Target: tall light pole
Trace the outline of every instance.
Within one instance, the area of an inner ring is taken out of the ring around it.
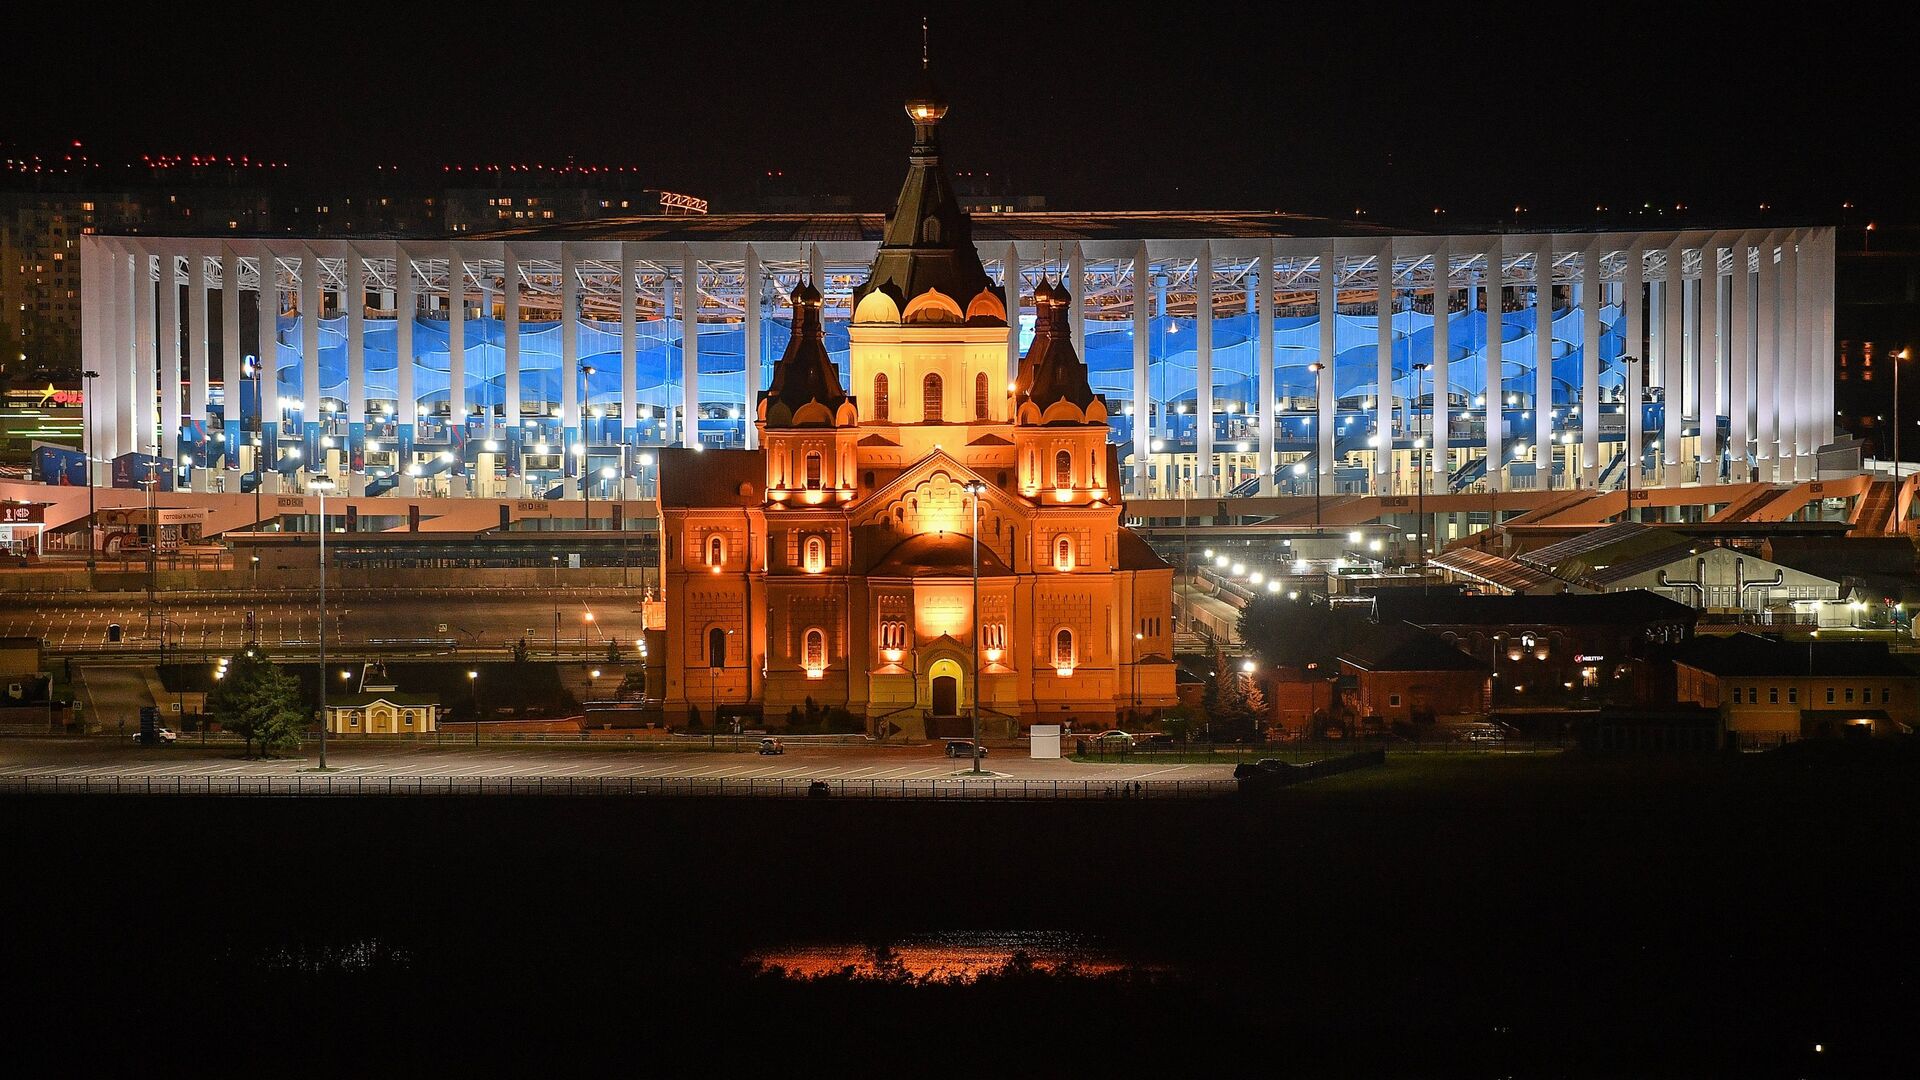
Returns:
[[[260,367],[257,361],[248,358],[243,369],[242,380],[252,379],[255,387],[255,422],[252,442],[253,450],[253,470],[255,477],[255,530],[263,528],[261,492],[264,482],[264,470],[262,459],[264,451],[263,440],[264,427],[261,397],[262,387]]]
[[[972,760],[971,773],[980,775],[980,731],[979,700],[981,692],[980,657],[980,643],[981,623],[979,609],[979,501],[988,488],[982,480],[967,480],[961,487],[971,496],[970,502],[972,519],[971,535],[972,547],[972,657],[971,725],[972,737],[971,754]]]
[[[1634,421],[1640,415],[1641,403],[1638,399],[1639,395],[1629,394],[1630,400],[1626,407],[1632,411],[1623,416],[1623,444],[1627,444],[1626,479],[1626,509],[1623,519],[1630,521],[1636,518],[1633,505],[1633,488],[1635,475],[1640,465],[1640,448],[1634,435],[1635,429],[1640,426]],[[1628,389],[1632,388],[1634,381],[1631,376],[1631,366],[1640,363],[1639,357],[1623,354],[1622,361],[1629,366]]]
[[[1894,435],[1892,444],[1894,472],[1893,479],[1899,481],[1901,460],[1900,449],[1900,370],[1904,362],[1910,357],[1910,348],[1903,348],[1899,353],[1894,354],[1893,375],[1893,423]]]
[[[1132,660],[1131,714],[1133,720],[1137,723],[1139,707],[1138,680],[1138,672],[1140,660],[1140,652],[1144,638],[1143,632],[1135,632],[1134,637],[1135,643]]]
[[[88,495],[87,540],[89,547],[87,558],[87,569],[90,573],[96,569],[94,537],[96,518],[93,466],[93,440],[91,428],[92,403],[94,394],[93,381],[99,374],[92,370],[83,370],[81,374],[84,381],[83,402],[83,464],[85,469]]]
[[[1416,378],[1413,418],[1415,422],[1416,437],[1413,444],[1415,454],[1417,477],[1417,512],[1420,558],[1423,567],[1427,559],[1427,526],[1424,510],[1424,498],[1426,467],[1426,438],[1419,435],[1418,406],[1423,395],[1425,374],[1431,365],[1422,363],[1412,365]]]
[[[1322,526],[1322,489],[1321,476],[1327,464],[1319,459],[1317,448],[1322,438],[1320,432],[1325,425],[1320,422],[1317,409],[1321,393],[1320,387],[1321,373],[1327,368],[1324,363],[1317,361],[1308,365],[1308,370],[1314,375],[1315,405],[1315,414],[1316,420],[1314,431],[1316,450],[1314,457],[1314,524],[1317,535]]]
[[[320,735],[319,740],[319,771],[327,771],[326,744],[327,738],[326,617],[327,613],[326,594],[327,565],[325,552],[326,520],[326,494],[336,486],[331,477],[324,473],[309,476],[308,487],[319,497],[318,546],[319,584],[319,625],[318,654],[321,676],[319,682]]]
[[[587,405],[588,379],[596,370],[592,365],[579,364],[581,390],[580,401],[581,418],[580,439],[580,450],[577,456],[583,500],[583,510],[585,517],[584,529],[592,529],[589,476],[591,460],[587,421],[589,414]]]
[[[467,673],[470,684],[470,696],[474,710],[474,745],[477,749],[480,745],[479,730],[480,710],[477,697],[477,670],[470,669]]]
[[[155,602],[157,587],[157,547],[158,543],[156,489],[159,478],[158,474],[160,443],[152,443],[154,452],[146,466],[146,478],[141,481],[147,492],[147,503],[149,531],[147,550],[148,572],[148,597],[150,605]]]

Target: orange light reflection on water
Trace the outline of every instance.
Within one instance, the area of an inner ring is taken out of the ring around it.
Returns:
[[[909,938],[878,945],[861,942],[823,942],[791,944],[758,951],[746,959],[767,969],[777,968],[790,979],[805,980],[846,975],[856,978],[968,983],[1005,972],[1022,971],[1100,976],[1144,969],[1102,951],[1074,933],[1036,932],[943,934]]]

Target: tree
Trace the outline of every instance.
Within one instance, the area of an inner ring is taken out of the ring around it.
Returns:
[[[512,645],[511,652],[512,661],[517,664],[524,664],[529,662],[531,652],[528,640],[523,636]]]
[[[621,649],[619,643],[616,639],[609,637],[606,642],[605,661],[610,664],[617,663],[621,660]]]
[[[254,757],[254,744],[258,742],[261,756],[271,756],[273,751],[297,747],[307,720],[297,681],[277,667],[263,650],[256,648],[245,649],[230,658],[225,673],[208,697],[207,710],[224,730],[235,732],[245,740],[247,757]]]
[[[1206,707],[1213,739],[1229,741],[1245,741],[1255,733],[1257,714],[1254,707],[1256,697],[1260,707],[1264,710],[1265,696],[1253,685],[1251,676],[1221,656],[1216,662],[1215,676],[1206,693]]]

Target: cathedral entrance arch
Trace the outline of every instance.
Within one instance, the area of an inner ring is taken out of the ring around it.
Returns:
[[[959,715],[961,700],[961,686],[962,670],[957,662],[948,658],[942,658],[929,665],[927,689],[931,715],[937,718],[953,718]]]

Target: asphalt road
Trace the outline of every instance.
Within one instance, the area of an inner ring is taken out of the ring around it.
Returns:
[[[756,778],[869,780],[944,779],[967,769],[967,761],[946,758],[940,747],[790,746],[785,755],[684,750],[597,749],[589,746],[507,747],[358,745],[337,738],[328,744],[329,767],[339,776],[416,776],[473,778],[662,777],[742,780]],[[298,757],[248,762],[234,743],[198,744],[185,734],[176,745],[149,748],[133,745],[130,738],[40,739],[0,739],[0,776],[290,776],[309,773],[316,766],[316,748],[310,743]],[[982,768],[1009,778],[1156,782],[1231,779],[1232,764],[1077,763],[1066,759],[1036,761],[1010,750],[993,749]]]
[[[557,611],[562,648],[592,647],[610,635],[629,649],[641,630],[640,597],[615,593],[596,605],[577,595],[541,598],[396,597],[384,602],[359,596],[329,601],[328,646],[362,650],[422,643],[454,643],[463,648],[504,648],[525,635],[537,654],[551,648]],[[90,652],[107,648],[109,624],[120,624],[129,650],[153,650],[165,634],[172,645],[190,651],[230,651],[250,641],[247,619],[253,613],[261,642],[271,647],[292,643],[309,644],[318,641],[319,609],[310,597],[267,597],[256,603],[223,601],[147,604],[143,598],[91,598],[75,602],[10,603],[0,609],[0,636],[41,637],[52,651]]]

